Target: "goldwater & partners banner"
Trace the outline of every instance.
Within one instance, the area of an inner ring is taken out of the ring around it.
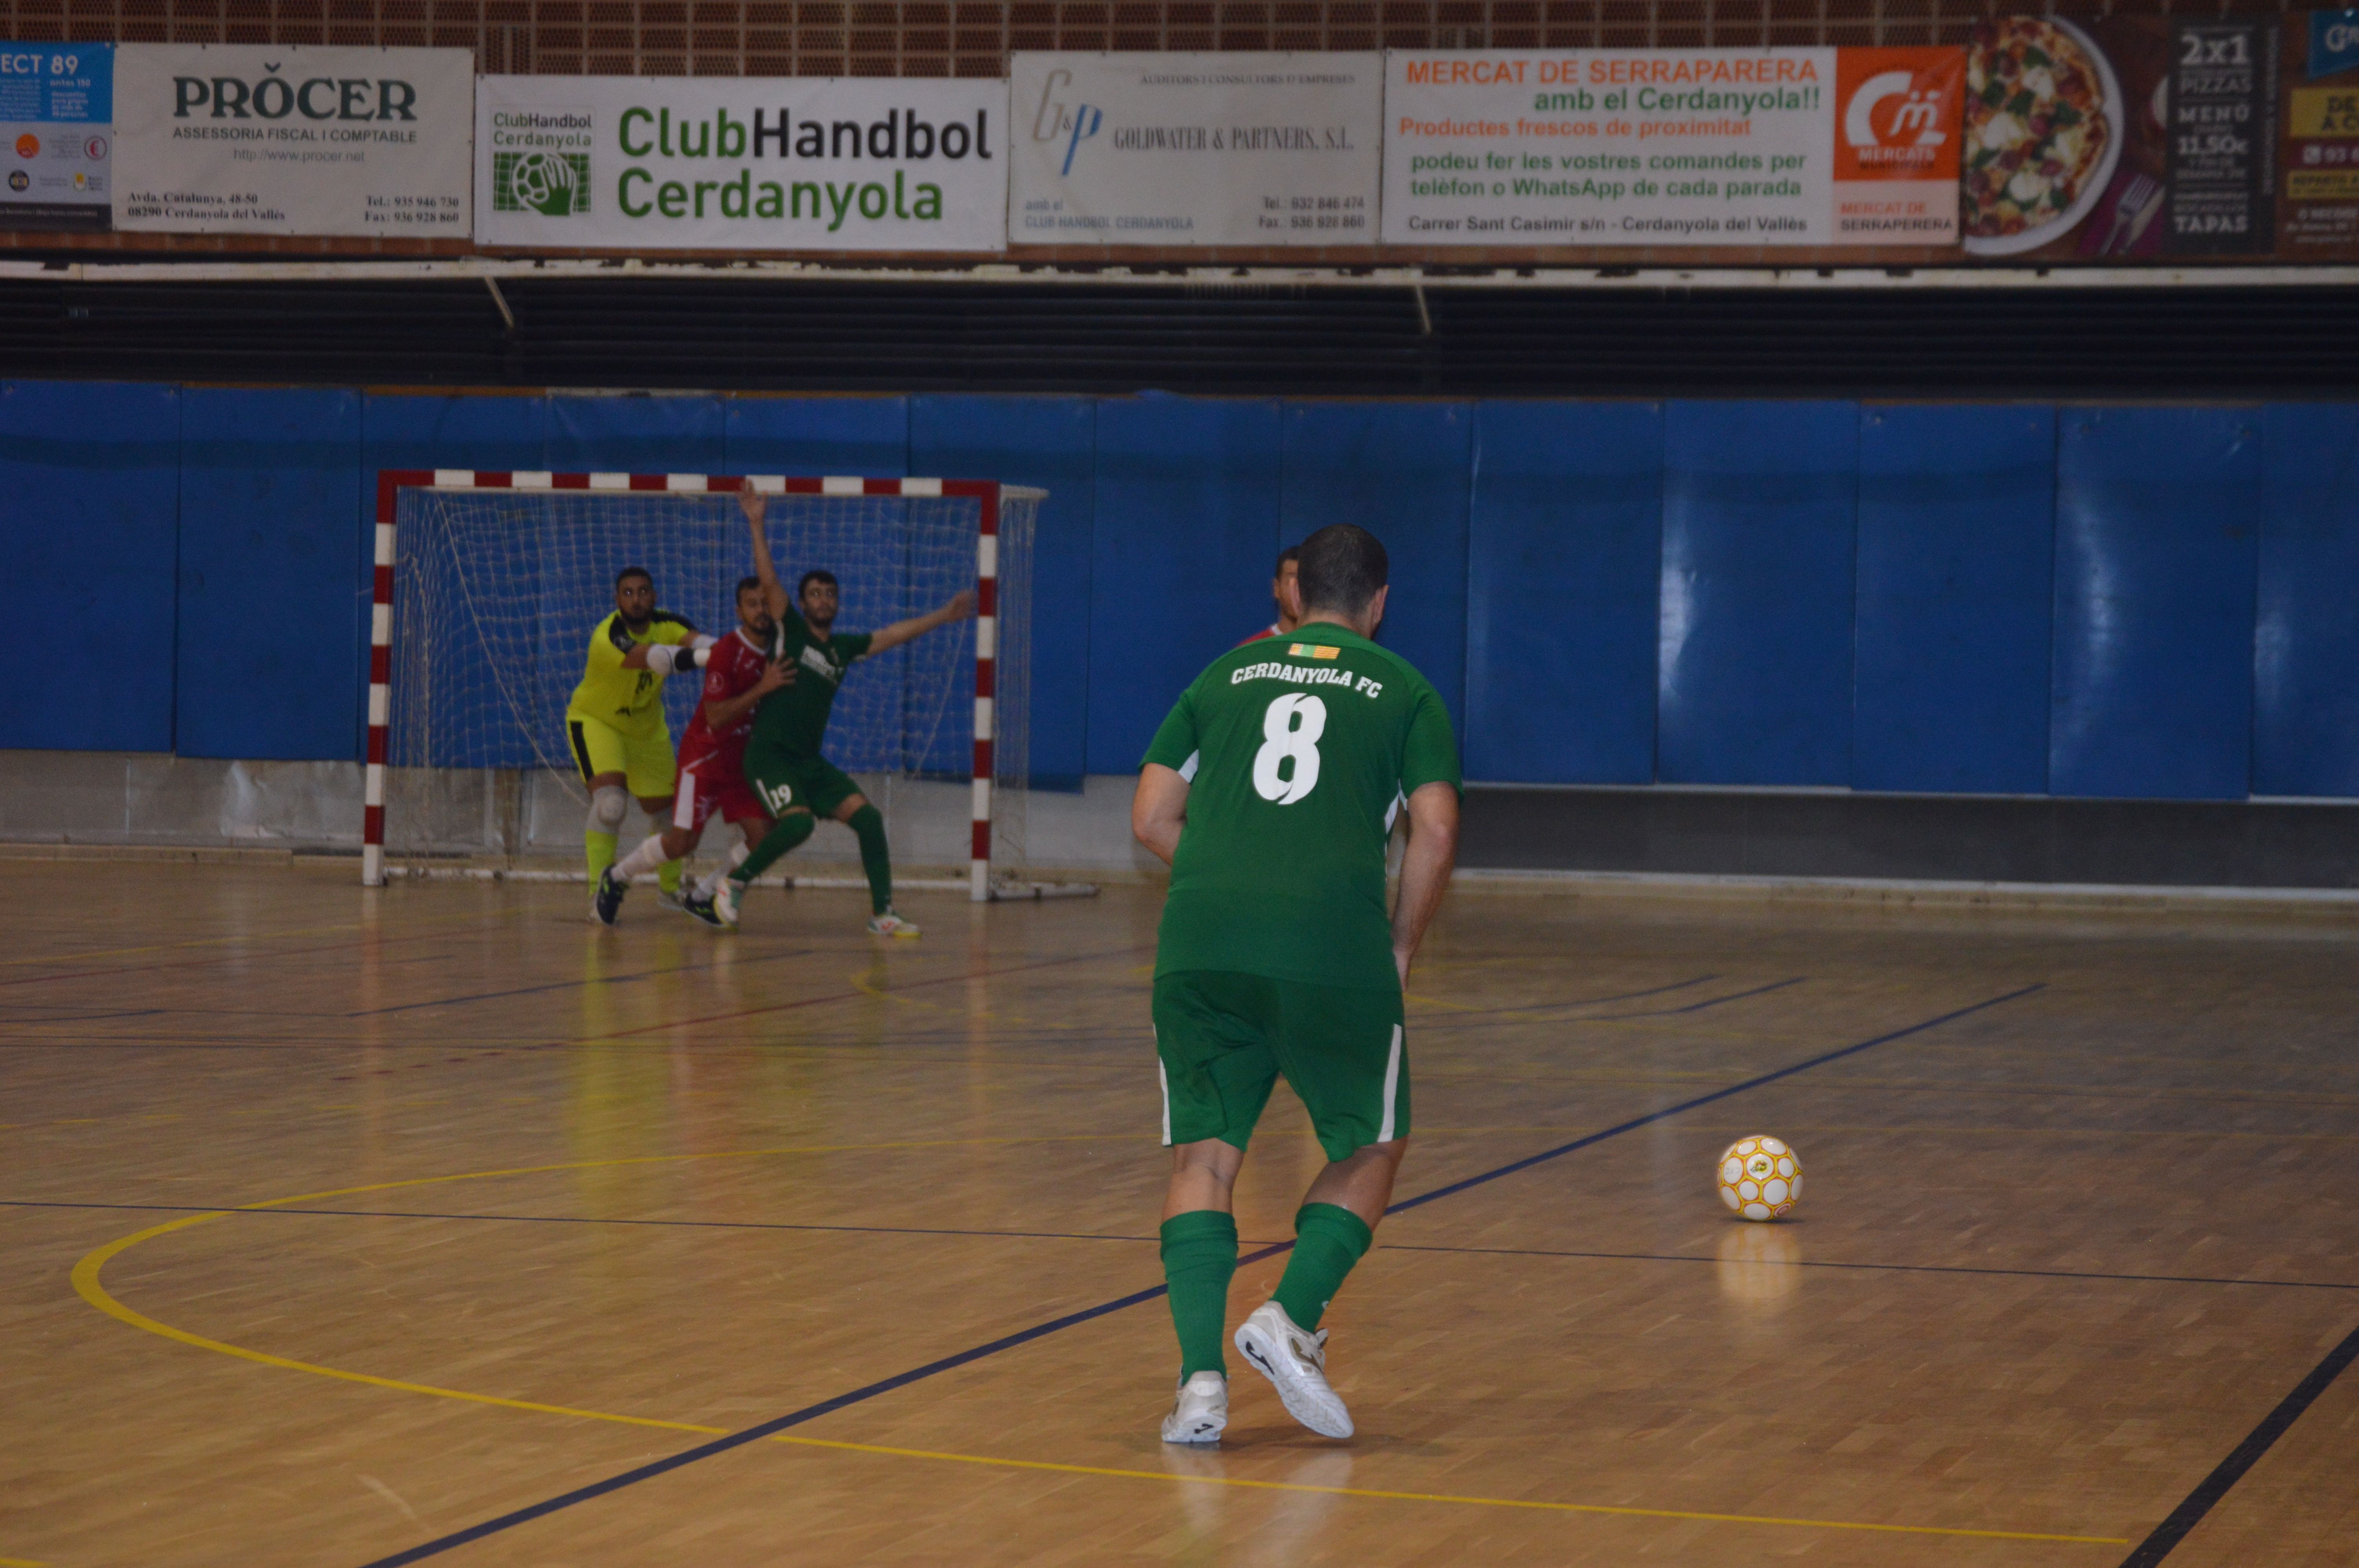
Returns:
[[[470,233],[469,179],[473,55],[465,49],[125,44],[115,55],[115,227],[129,230],[464,239]]]
[[[486,246],[752,250],[998,252],[1006,247],[1007,84],[998,80],[583,78],[495,76],[481,79],[477,94],[476,240]]]
[[[1375,240],[1383,118],[1384,58],[1378,53],[1016,53],[1012,61],[1011,108],[1016,118],[1009,237],[1018,244],[1210,245],[1367,245]]]
[[[1964,56],[1959,49],[1394,51],[1387,57],[1383,241],[1430,245],[1923,246],[1955,244],[1958,237],[1958,148]]]

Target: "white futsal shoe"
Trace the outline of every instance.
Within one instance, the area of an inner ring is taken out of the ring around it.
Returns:
[[[1201,1444],[1218,1443],[1228,1421],[1228,1391],[1225,1378],[1216,1371],[1199,1371],[1179,1387],[1173,1409],[1162,1422],[1161,1436],[1166,1444]]]
[[[1303,1425],[1322,1435],[1336,1438],[1351,1437],[1355,1430],[1346,1407],[1324,1377],[1324,1349],[1328,1336],[1324,1329],[1314,1335],[1300,1329],[1274,1298],[1256,1309],[1235,1332],[1234,1343],[1247,1360],[1271,1381],[1288,1412]]]
[[[914,940],[921,935],[919,927],[889,908],[884,912],[872,917],[867,924],[867,930],[875,935]]]
[[[712,910],[718,919],[713,923],[734,930],[739,924],[739,896],[742,890],[741,884],[733,877],[723,877],[710,902]]]

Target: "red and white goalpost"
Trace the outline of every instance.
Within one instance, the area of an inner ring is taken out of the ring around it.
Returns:
[[[561,492],[586,492],[569,504],[586,505],[597,497],[734,495],[745,486],[768,496],[971,501],[974,508],[972,583],[975,595],[971,760],[972,829],[965,886],[972,900],[1069,891],[1009,885],[1004,874],[995,891],[994,864],[995,779],[1007,778],[999,753],[1002,632],[1002,484],[986,481],[914,478],[746,476],[416,470],[380,471],[377,478],[363,867],[364,885],[380,886],[386,881],[387,780],[396,763],[432,764],[431,755],[397,756],[395,744],[397,535],[406,491],[455,496],[513,492],[512,505],[529,508],[536,492],[551,504],[562,502]],[[466,601],[449,612],[451,624],[483,625],[486,595],[509,594],[517,600],[516,620],[529,620],[544,568],[538,556],[509,566],[496,558],[473,565],[473,579],[522,578],[519,583],[468,581],[451,596]],[[1043,492],[1006,487],[1006,498],[1035,508]],[[539,720],[507,696],[508,708],[527,729]],[[843,539],[863,537],[855,517],[835,525]],[[477,752],[514,741],[504,733],[476,744]],[[578,676],[578,643],[595,618],[572,627]],[[600,560],[596,571],[609,577],[618,563]],[[538,765],[557,772],[542,746]],[[470,568],[462,563],[451,575],[466,578]],[[1022,537],[1029,539],[1028,509]]]

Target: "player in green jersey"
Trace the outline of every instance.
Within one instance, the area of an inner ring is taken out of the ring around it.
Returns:
[[[837,633],[833,629],[840,605],[840,586],[832,572],[806,570],[796,587],[799,612],[775,578],[765,582],[777,626],[771,658],[795,667],[794,682],[766,695],[756,708],[745,753],[745,781],[776,822],[759,845],[708,894],[689,901],[690,912],[716,925],[735,925],[742,894],[765,870],[810,836],[818,815],[846,824],[856,835],[872,898],[871,933],[881,935],[916,938],[919,929],[893,910],[890,859],[882,815],[860,792],[851,777],[824,759],[821,749],[835,697],[851,664],[974,614],[973,590],[962,589],[932,612],[887,624],[871,633]],[[739,492],[741,504],[754,526],[760,527],[766,499],[749,489]]]
[[[1226,1427],[1228,1399],[1222,1336],[1237,1246],[1231,1195],[1254,1125],[1281,1074],[1303,1101],[1330,1164],[1311,1184],[1296,1217],[1297,1241],[1275,1296],[1247,1316],[1234,1341],[1299,1422],[1328,1437],[1352,1435],[1350,1413],[1325,1379],[1321,1316],[1386,1211],[1411,1126],[1401,988],[1454,863],[1461,781],[1456,744],[1440,697],[1411,665],[1373,641],[1388,599],[1386,553],[1365,529],[1341,524],[1316,532],[1300,546],[1300,623],[1287,635],[1247,643],[1215,660],[1181,696],[1147,752],[1132,812],[1135,836],[1173,869],[1159,934],[1151,1007],[1164,1092],[1164,1141],[1174,1149],[1160,1236],[1169,1299],[1181,1352],[1179,1395],[1161,1432],[1167,1443],[1212,1443]],[[1386,910],[1386,849],[1404,801],[1411,826],[1396,906]]]

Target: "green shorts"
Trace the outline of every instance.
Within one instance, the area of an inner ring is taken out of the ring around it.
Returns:
[[[830,818],[843,802],[860,790],[855,781],[848,774],[820,758],[792,758],[773,754],[760,754],[749,750],[744,762],[746,783],[774,820],[794,808],[808,808],[818,817]]]
[[[1244,1151],[1277,1077],[1282,1075],[1306,1107],[1327,1158],[1339,1162],[1369,1144],[1404,1138],[1410,1132],[1410,1086],[1403,1031],[1403,1004],[1399,992],[1331,987],[1227,971],[1198,970],[1159,975],[1153,983],[1152,1013],[1163,1085],[1165,1145],[1218,1139]]]

